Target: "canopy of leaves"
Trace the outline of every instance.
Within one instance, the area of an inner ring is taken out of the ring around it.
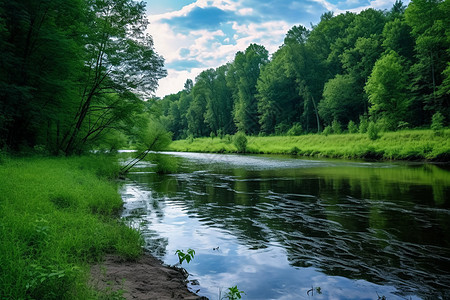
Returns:
[[[158,80],[166,75],[163,65],[163,59],[154,51],[152,38],[144,33],[148,24],[143,3],[130,0],[10,0],[0,2],[0,79],[0,146],[17,150],[21,148],[42,145],[53,153],[64,152],[68,154],[80,152],[98,144],[102,138],[114,131],[123,131],[133,126],[134,114],[143,112],[142,101],[155,91]]]
[[[215,70],[208,70],[196,78],[195,83],[189,82],[185,91],[164,98],[159,105],[167,108],[165,115],[169,124],[177,124],[173,128],[176,138],[191,136],[211,136],[242,131],[250,135],[284,134],[295,125],[304,133],[320,131],[326,125],[331,125],[334,120],[343,125],[352,121],[352,133],[358,128],[364,133],[367,129],[367,118],[382,120],[389,129],[397,129],[406,124],[417,126],[429,125],[433,113],[440,112],[444,117],[444,123],[449,120],[450,62],[450,2],[441,0],[413,0],[406,6],[397,0],[390,11],[367,9],[359,13],[348,12],[334,16],[331,11],[323,14],[319,23],[308,29],[300,25],[292,27],[286,34],[283,45],[269,58],[267,51],[261,46],[252,44],[243,52],[237,52],[233,61]]]

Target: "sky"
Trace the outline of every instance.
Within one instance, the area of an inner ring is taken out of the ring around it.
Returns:
[[[168,76],[159,81],[159,87],[155,93],[159,98],[182,90],[187,79],[192,79],[195,83],[195,78],[201,71],[211,68],[216,68],[228,62],[232,62],[236,53],[244,50],[252,43],[263,45],[272,55],[282,44],[285,36],[289,29],[296,25],[302,25],[308,28],[319,22],[322,14],[329,11],[333,11],[335,15],[348,11],[357,12],[370,8],[389,10],[396,0],[146,0],[147,6],[147,13],[150,23],[147,31],[153,37],[155,50],[164,57]],[[402,1],[406,4],[410,1]]]

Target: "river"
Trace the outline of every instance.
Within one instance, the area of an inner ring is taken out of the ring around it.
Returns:
[[[121,189],[124,205],[123,218],[142,232],[147,250],[167,264],[174,265],[178,261],[175,250],[195,249],[195,257],[189,264],[183,263],[183,267],[189,272],[190,288],[202,296],[217,299],[235,285],[245,292],[242,299],[383,299],[450,299],[450,166],[419,163],[298,159],[284,156],[272,156],[182,153],[165,153],[179,160],[180,170],[175,174],[159,175],[151,171],[145,162],[129,174],[129,179]]]

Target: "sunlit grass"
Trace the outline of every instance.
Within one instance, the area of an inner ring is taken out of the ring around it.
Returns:
[[[0,299],[94,299],[99,295],[87,286],[88,263],[100,260],[106,253],[117,253],[128,259],[137,258],[141,252],[141,239],[139,233],[131,229],[119,221],[116,217],[122,206],[122,201],[117,192],[117,184],[108,180],[118,168],[111,160],[103,157],[86,157],[82,158],[38,158],[6,159],[0,165]]]
[[[316,134],[296,136],[248,137],[247,153],[278,154],[292,154],[306,156],[338,158],[360,158],[406,160],[418,160],[422,159],[433,160],[449,160],[450,152],[450,128],[439,135],[430,130],[409,130],[383,133],[378,140],[370,140],[367,134],[342,134],[320,135]],[[197,138],[191,141],[187,140],[174,141],[167,150],[178,151],[205,152],[219,152],[224,153],[237,152],[236,147],[226,139]]]

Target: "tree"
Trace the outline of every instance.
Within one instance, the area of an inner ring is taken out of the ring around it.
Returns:
[[[219,129],[227,133],[234,133],[235,128],[233,122],[232,113],[233,105],[232,94],[226,82],[226,73],[228,69],[229,65],[224,65],[214,70],[212,69],[206,71],[205,76],[209,78],[210,84],[203,90],[207,97],[206,109],[204,117],[206,123],[214,135],[218,135]],[[201,81],[196,83],[200,85]]]
[[[249,134],[255,134],[259,132],[259,128],[256,93],[257,93],[256,86],[261,68],[268,63],[268,52],[262,45],[252,44],[243,52],[238,52],[235,57],[233,64],[227,77],[227,82],[229,86],[233,91],[234,107],[233,114],[237,129]]]
[[[423,118],[429,120],[432,114],[439,111],[446,115],[450,115],[450,110],[449,95],[446,93],[439,93],[439,88],[445,90],[446,83],[445,78],[446,74],[444,70],[448,67],[447,62],[450,61],[450,54],[448,50],[450,47],[449,30],[450,22],[448,17],[449,9],[448,1],[432,0],[412,0],[405,12],[405,19],[407,23],[412,29],[412,33],[416,40],[415,47],[415,63],[412,67],[412,89],[414,101],[423,103],[424,109],[428,111],[428,115]]]
[[[295,78],[296,89],[301,99],[303,105],[302,110],[302,123],[308,132],[315,125],[319,133],[320,129],[320,124],[317,104],[323,89],[323,75],[325,71],[324,65],[308,43],[310,32],[304,27],[295,27],[288,32],[288,34],[285,39],[286,54],[287,58],[286,69],[287,77],[291,77]],[[296,39],[292,37],[297,36]]]
[[[272,59],[261,71],[257,84],[258,112],[260,116],[259,122],[261,126],[261,132],[268,134],[274,133],[275,127],[283,122],[290,125],[295,121],[298,121],[301,114],[300,107],[300,98],[298,89],[296,83],[296,78],[287,73],[287,64],[291,63],[286,53],[289,50],[285,47],[282,47],[274,54]]]
[[[150,118],[147,122],[145,127],[140,130],[138,134],[137,141],[137,145],[138,151],[135,158],[131,160],[125,165],[121,169],[120,173],[123,175],[125,174],[140,161],[144,159],[148,154],[149,152],[154,151],[162,150],[171,143],[172,139],[171,135],[157,119]]]
[[[319,114],[326,124],[331,124],[333,120],[337,120],[340,124],[346,124],[351,120],[355,121],[364,111],[364,105],[360,102],[361,98],[355,97],[358,92],[355,82],[356,80],[350,75],[337,75],[336,77],[328,81],[325,85],[323,93],[323,99],[319,105]]]
[[[408,82],[408,77],[401,58],[396,52],[390,51],[385,54],[376,62],[365,88],[371,105],[370,109],[370,113],[377,118],[385,118],[390,129],[397,129],[400,121],[406,121],[408,109],[410,102],[407,92]]]
[[[123,102],[137,102],[138,96],[142,98],[149,95],[156,89],[158,80],[167,74],[163,67],[163,59],[154,52],[152,38],[144,33],[148,23],[145,14],[145,7],[143,3],[138,3],[131,0],[88,0],[89,9],[87,13],[90,17],[86,37],[85,69],[86,75],[81,92],[81,99],[74,123],[66,133],[61,144],[66,154],[70,154],[77,150],[116,121],[110,111],[114,109]],[[111,93],[119,95],[117,101],[103,105],[94,105],[106,95]],[[83,130],[86,120],[89,120],[88,127]],[[99,111],[101,113],[93,116],[92,111]]]
[[[163,59],[154,51],[151,37],[144,34],[147,24],[144,5],[131,0],[13,0],[0,2],[0,49],[2,53],[0,62],[0,142],[14,149],[18,149],[23,145],[31,147],[41,143],[54,153],[62,151],[68,154],[80,152],[85,148],[99,143],[99,139],[115,130],[124,130],[133,119],[134,115],[142,109],[142,101],[155,90],[158,80],[166,74],[163,68]]]
[[[0,1],[0,50],[2,54],[0,58],[0,129],[0,142],[16,151],[23,146],[31,147],[37,144],[44,144],[51,139],[50,134],[45,132],[55,122],[62,123],[67,121],[77,96],[74,92],[77,88],[77,82],[82,62],[76,58],[83,52],[83,44],[80,37],[84,27],[83,23],[84,1],[76,0],[69,2],[61,0],[44,1],[20,0]]]
[[[392,50],[396,52],[403,57],[409,61],[413,60],[414,51],[414,47],[415,41],[411,34],[411,28],[403,19],[397,18],[392,21],[388,22],[385,26],[382,33],[383,39],[382,47],[386,50]]]

